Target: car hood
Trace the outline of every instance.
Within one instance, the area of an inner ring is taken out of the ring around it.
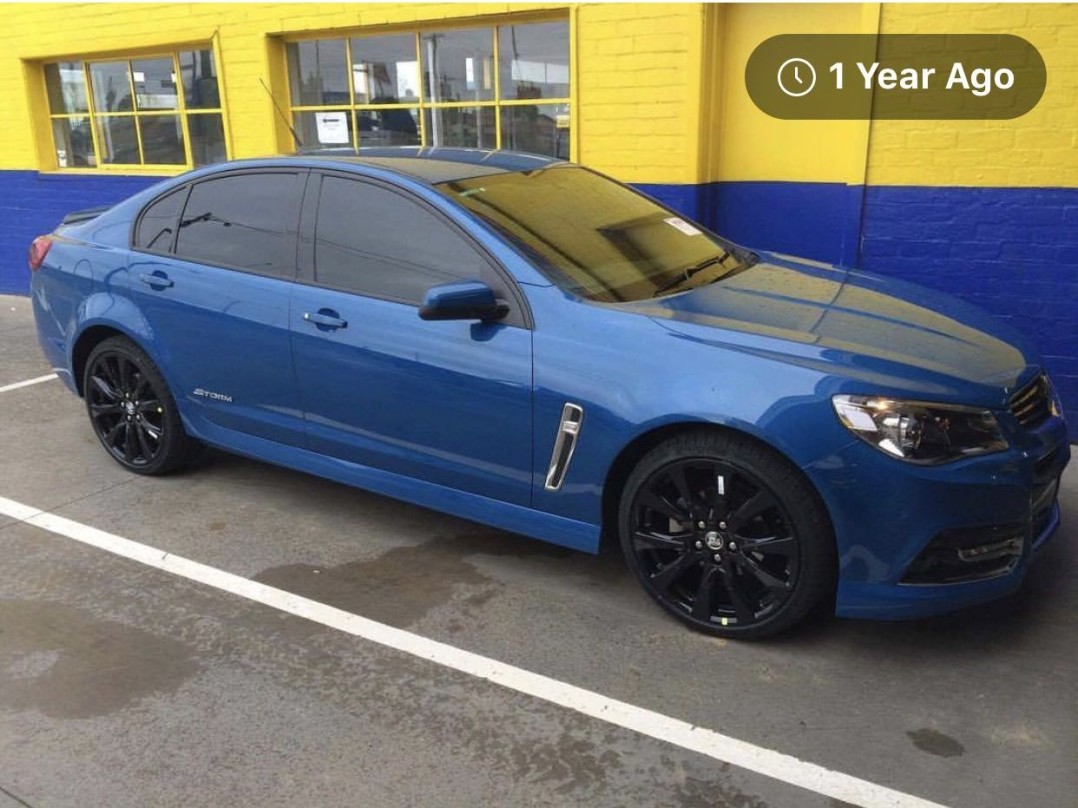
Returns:
[[[953,396],[969,395],[968,385],[982,388],[977,398],[997,399],[1001,387],[1006,396],[1030,375],[1037,356],[1023,337],[982,310],[950,296],[892,278],[764,253],[759,263],[729,278],[678,294],[627,305],[683,336],[804,364],[822,365],[834,373],[836,364],[845,367],[849,375],[872,379],[887,386]]]

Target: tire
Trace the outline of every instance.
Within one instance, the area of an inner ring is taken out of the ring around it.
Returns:
[[[83,392],[92,428],[109,455],[129,471],[144,475],[163,475],[176,471],[189,463],[198,453],[200,445],[185,433],[177,407],[164,378],[149,356],[129,339],[118,336],[104,340],[93,349],[86,362],[83,379]]]
[[[692,628],[719,637],[747,639],[770,636],[790,628],[834,595],[837,563],[833,532],[823,502],[797,469],[773,450],[741,434],[716,430],[692,430],[664,442],[646,454],[630,474],[622,491],[618,516],[619,538],[625,558],[649,596],[668,612]]]

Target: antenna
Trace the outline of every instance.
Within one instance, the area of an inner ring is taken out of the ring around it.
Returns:
[[[290,121],[278,104],[271,91],[262,78],[259,78],[259,82],[268,95],[275,109],[282,119],[293,137],[296,144],[299,149],[303,149],[304,145]]]

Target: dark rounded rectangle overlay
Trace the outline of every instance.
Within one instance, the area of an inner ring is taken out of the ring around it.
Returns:
[[[1006,34],[792,34],[768,38],[752,52],[746,66],[746,87],[754,103],[767,114],[782,119],[1012,119],[1028,113],[1041,100],[1046,84],[1046,66],[1038,50],[1022,37]]]

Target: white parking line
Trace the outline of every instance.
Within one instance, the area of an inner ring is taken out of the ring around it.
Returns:
[[[0,514],[105,551],[244,598],[493,683],[579,713],[804,789],[865,808],[942,808],[938,804],[709,730],[671,717],[378,622],[64,518],[0,496]]]
[[[0,393],[6,392],[48,381],[58,378],[57,374],[54,373],[14,383],[0,387]]]

